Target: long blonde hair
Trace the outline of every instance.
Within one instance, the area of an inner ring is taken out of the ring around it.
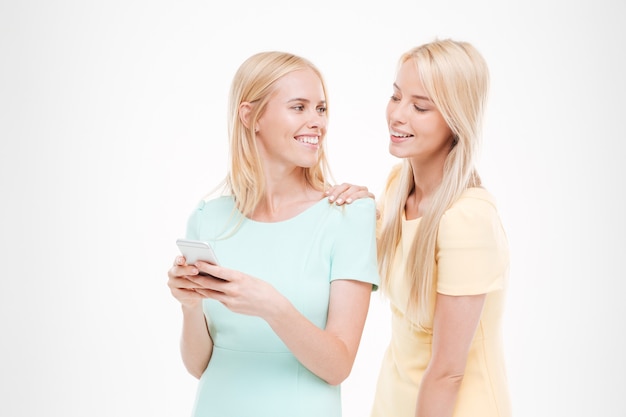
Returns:
[[[436,245],[439,223],[444,213],[461,195],[467,188],[480,186],[481,182],[475,167],[475,160],[480,141],[480,134],[488,90],[489,72],[484,58],[471,44],[448,39],[434,41],[411,49],[401,56],[398,67],[408,60],[413,60],[422,83],[428,95],[447,123],[454,136],[453,145],[444,163],[442,182],[433,195],[432,203],[421,218],[418,230],[406,259],[404,278],[410,281],[410,290],[407,313],[415,318],[414,323],[422,330],[431,331],[436,287]],[[407,198],[415,186],[412,167],[406,158],[390,175],[390,180],[395,179],[397,187],[393,201],[384,211],[390,214],[386,218],[378,243],[378,259],[383,291],[388,292],[390,288],[389,275],[401,236],[402,219]]]
[[[290,53],[275,51],[256,53],[248,58],[239,68],[234,77],[231,87],[229,99],[229,116],[228,131],[230,143],[229,168],[226,180],[226,187],[234,197],[237,209],[245,216],[250,215],[261,200],[265,190],[263,163],[257,146],[255,130],[258,120],[262,115],[275,89],[275,83],[282,77],[295,71],[306,69],[312,70],[319,78],[328,104],[328,97],[326,85],[322,75],[318,68],[308,60]],[[305,181],[314,189],[323,190],[330,174],[325,151],[325,142],[322,138],[317,164],[304,170]],[[240,105],[245,102],[254,103],[246,128],[239,115]]]

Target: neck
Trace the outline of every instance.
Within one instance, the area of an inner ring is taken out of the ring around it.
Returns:
[[[443,178],[443,163],[437,164],[433,163],[429,164],[418,164],[411,162],[411,165],[413,173],[413,177],[415,188],[421,195],[431,197],[439,186]]]
[[[323,191],[314,189],[306,182],[302,168],[295,168],[291,173],[285,172],[280,173],[272,172],[266,172],[265,194],[253,212],[252,218],[261,221],[279,221],[292,217],[296,215],[318,201],[323,197]]]
[[[434,194],[440,185],[443,177],[443,165],[438,166],[434,165],[425,166],[422,164],[417,164],[411,163],[413,173],[414,187],[409,194],[405,208],[405,214],[408,220],[421,217],[428,208]]]

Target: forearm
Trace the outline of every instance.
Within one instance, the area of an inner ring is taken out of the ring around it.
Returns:
[[[202,308],[202,303],[198,303],[195,307],[190,307],[182,306],[183,316],[183,325],[180,346],[182,359],[185,366],[189,373],[199,379],[202,374],[208,365],[212,352],[213,344],[208,331],[206,322]]]
[[[463,377],[463,374],[453,374],[441,372],[437,373],[430,370],[427,370],[420,385],[420,389],[418,393],[417,403],[415,417],[449,417],[453,415],[457,397]]]
[[[471,344],[475,334],[480,318],[485,299],[485,294],[466,296],[452,296],[437,294],[434,317],[432,352],[429,364],[423,377],[418,395],[416,411],[416,417],[449,417],[453,415],[460,387],[463,379]]]
[[[347,280],[335,280],[331,285],[327,322],[325,328],[321,329],[305,317],[290,303],[285,299],[273,304],[272,310],[267,314],[266,319],[273,329],[302,364],[319,377],[332,385],[340,384],[350,374],[359,345],[368,310],[371,293],[371,284]]]
[[[298,360],[313,373],[330,384],[335,385],[340,384],[349,374],[352,368],[354,358],[347,346],[338,336],[328,331],[319,328],[300,313],[292,304],[285,300],[269,318],[268,323]]]

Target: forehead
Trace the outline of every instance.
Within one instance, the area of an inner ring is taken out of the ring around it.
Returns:
[[[274,97],[288,100],[296,98],[303,98],[308,100],[317,102],[326,100],[323,87],[322,82],[318,75],[312,69],[301,69],[285,75],[276,81],[274,88]]]
[[[416,63],[414,59],[409,59],[401,64],[396,75],[395,86],[404,94],[427,97],[427,95],[417,69]]]

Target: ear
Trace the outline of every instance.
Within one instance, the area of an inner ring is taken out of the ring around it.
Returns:
[[[253,107],[251,103],[247,102],[242,102],[239,107],[239,117],[242,124],[248,129],[250,128],[251,118]],[[258,127],[256,130],[258,131]]]

